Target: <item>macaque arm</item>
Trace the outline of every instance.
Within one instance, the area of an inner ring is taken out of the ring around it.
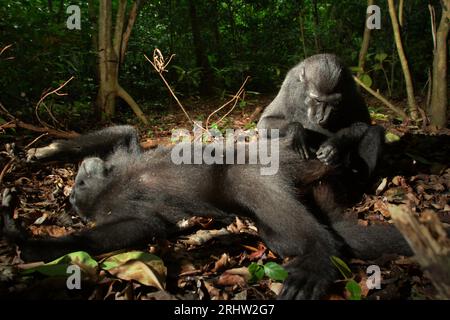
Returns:
[[[57,140],[44,148],[33,148],[28,150],[27,161],[38,160],[54,161],[52,160],[78,161],[88,156],[97,156],[103,158],[113,152],[116,148],[121,147],[131,154],[137,154],[141,152],[138,135],[135,129],[131,126],[115,126],[85,134],[69,140]]]

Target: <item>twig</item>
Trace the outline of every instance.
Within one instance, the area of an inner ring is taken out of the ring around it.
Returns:
[[[11,47],[12,47],[12,44],[8,44],[10,45],[7,45],[3,48],[2,49],[0,52],[0,55],[2,55],[5,51]]]
[[[20,127],[29,130],[42,133],[46,133],[49,135],[60,138],[64,138],[68,139],[73,138],[79,135],[79,134],[73,131],[67,132],[56,129],[45,127],[38,127],[31,124],[26,123],[16,118],[5,108],[0,101],[0,109],[10,120],[9,122],[0,126],[3,129]]]
[[[250,123],[256,120],[257,117],[259,116],[263,109],[263,107],[259,106],[258,106],[249,117],[248,119],[248,123]]]
[[[44,133],[39,136],[33,140],[33,141],[26,145],[24,149],[27,149],[36,142],[43,137],[48,135],[48,132]]]
[[[224,104],[220,107],[214,111],[207,117],[206,124],[206,128],[210,127],[209,126],[209,121],[212,116],[219,111],[224,108],[232,102],[234,101],[234,103],[232,107],[224,116],[219,119],[216,123],[219,123],[227,116],[233,111],[240,97],[244,91],[244,88],[249,78],[248,75],[238,91],[232,98],[232,99]]]
[[[357,77],[353,76],[354,80],[362,87],[371,94],[382,102],[389,108],[396,113],[402,117],[404,121],[408,122],[409,118],[405,112],[391,103],[379,93],[367,86],[360,80]]]
[[[39,107],[48,96],[52,94],[56,94],[58,96],[64,96],[68,94],[66,93],[60,93],[59,90],[60,90],[67,85],[70,81],[74,79],[73,75],[71,78],[66,81],[57,88],[53,90],[49,91],[47,89],[47,92],[42,94],[40,99],[37,103],[35,107],[35,114],[39,122],[45,127],[51,127],[51,126],[40,119],[38,112]],[[53,115],[50,110],[49,110],[45,104],[43,104],[45,108],[54,122],[60,125],[61,125]]]
[[[227,106],[234,101],[232,108],[223,116],[215,123],[220,123],[227,116],[232,112],[236,105],[244,90],[245,85],[250,77],[247,77],[236,94],[231,99],[209,115],[207,118],[205,127],[203,127],[197,122],[192,120],[191,118],[164,77],[162,72],[167,72],[167,67],[175,55],[171,55],[168,61],[165,61],[164,57],[159,49],[155,49],[153,53],[153,61],[151,60],[144,54],[144,56],[148,62],[152,65],[159,75],[175,100],[189,121],[199,128],[205,132],[207,132],[207,128],[209,127],[209,121],[212,115],[213,115]]]
[[[0,184],[1,186],[4,177],[6,173],[10,168],[14,162],[15,161],[14,159],[10,159],[8,163],[4,166],[0,174]]]
[[[153,53],[153,62],[144,53],[144,56],[148,62],[152,65],[159,75],[175,100],[189,121],[200,128],[206,131],[206,129],[199,125],[198,122],[194,122],[189,115],[181,103],[169,84],[163,76],[163,72],[167,72],[166,68],[169,64],[175,55],[173,53],[167,62],[165,60],[160,50],[156,48]]]

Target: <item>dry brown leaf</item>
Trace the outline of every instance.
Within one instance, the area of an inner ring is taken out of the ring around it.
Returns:
[[[149,286],[155,287],[163,291],[165,287],[165,277],[167,270],[161,263],[151,265],[153,266],[147,265],[152,263],[152,261],[145,263],[141,261],[137,260],[131,260],[115,268],[109,269],[108,272],[114,276],[123,280],[129,281],[133,280],[138,282],[144,285]]]
[[[210,271],[214,272],[218,272],[220,270],[224,269],[228,266],[230,262],[230,258],[228,254],[224,253],[223,253],[219,260],[216,261],[214,266],[212,270]]]
[[[70,231],[64,227],[60,227],[55,225],[41,225],[39,226],[31,225],[30,224],[29,229],[32,234],[36,236],[46,236],[59,237],[64,236],[70,233],[72,232]]]
[[[223,274],[222,274],[217,281],[218,286],[219,285],[226,286],[233,286],[237,285],[241,287],[244,287],[246,284],[245,278],[241,276],[236,274],[231,274],[227,272]]]
[[[374,204],[374,210],[380,212],[384,217],[388,218],[390,217],[390,213],[386,204],[386,203],[380,200],[377,200]]]

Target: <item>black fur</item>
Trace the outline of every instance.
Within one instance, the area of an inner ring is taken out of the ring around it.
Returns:
[[[259,173],[260,165],[174,165],[170,158],[171,148],[160,148],[145,152],[136,147],[137,135],[132,127],[123,126],[109,128],[68,141],[58,141],[56,149],[33,150],[43,161],[47,153],[52,159],[64,155],[74,160],[91,152],[85,152],[83,146],[89,144],[89,150],[100,150],[101,154],[109,154],[105,160],[95,157],[85,159],[80,167],[70,199],[78,213],[96,221],[95,228],[57,238],[27,238],[19,235],[6,216],[4,234],[19,244],[24,260],[49,260],[72,251],[83,250],[95,254],[144,244],[153,238],[164,238],[176,230],[176,221],[196,215],[203,215],[225,220],[236,214],[253,218],[258,227],[261,236],[270,248],[283,257],[294,257],[286,266],[289,274],[280,298],[287,299],[317,299],[321,297],[330,283],[337,279],[337,272],[330,260],[330,256],[342,256],[347,253],[358,256],[375,256],[385,253],[410,254],[410,249],[399,233],[390,226],[381,227],[375,232],[367,232],[370,228],[358,227],[354,221],[343,221],[335,211],[341,210],[335,202],[332,180],[339,180],[340,170],[324,164],[320,160],[299,161],[297,153],[292,150],[290,141],[280,141],[280,169],[276,175],[264,176]],[[319,213],[311,210],[299,201],[299,194],[310,194],[316,199],[319,209],[326,219],[319,218]],[[108,151],[102,140],[109,140],[111,131],[116,133],[118,144],[110,143]]]
[[[289,71],[277,96],[265,110],[257,125],[258,129],[280,129],[280,136],[284,136],[290,131],[294,136],[293,145],[303,159],[307,159],[316,157],[327,164],[347,164],[348,157],[358,156],[365,164],[365,175],[370,175],[373,171],[380,155],[379,151],[384,141],[384,135],[381,128],[370,127],[370,117],[366,104],[357,89],[351,74],[338,57],[332,54],[319,54],[307,58]],[[362,169],[357,166],[355,169]]]

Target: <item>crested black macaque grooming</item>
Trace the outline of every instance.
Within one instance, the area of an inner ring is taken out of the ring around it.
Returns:
[[[280,129],[280,136],[285,136],[290,130],[294,135],[293,146],[305,160],[315,156],[326,164],[336,164],[341,163],[349,165],[363,171],[366,176],[370,176],[376,165],[384,139],[384,129],[377,126],[370,126],[370,117],[366,104],[357,89],[351,74],[338,57],[332,54],[319,54],[307,58],[289,71],[278,94],[263,113],[257,125],[258,129]]]
[[[42,160],[49,158],[55,159],[64,155],[72,159],[87,156],[107,155],[105,159],[97,157],[86,158],[81,165],[69,199],[78,213],[94,220],[96,227],[59,238],[28,238],[17,228],[7,210],[8,200],[4,204],[4,235],[18,244],[24,260],[48,260],[76,250],[83,250],[96,254],[144,244],[154,238],[168,237],[176,228],[176,222],[182,219],[201,214],[220,220],[236,215],[246,216],[255,220],[262,238],[271,249],[283,257],[293,257],[286,266],[289,274],[280,297],[284,299],[318,299],[325,293],[328,286],[339,277],[330,260],[330,256],[372,258],[388,253],[411,254],[410,249],[399,232],[391,226],[360,227],[353,221],[329,219],[327,223],[298,200],[298,188],[306,191],[318,181],[317,201],[325,213],[338,209],[334,204],[332,189],[327,189],[327,175],[338,174],[338,170],[317,160],[299,161],[297,153],[292,150],[290,143],[280,143],[280,165],[278,173],[272,176],[259,174],[260,165],[176,165],[170,160],[171,148],[163,148],[142,152],[139,147],[137,135],[133,128],[126,126],[119,126],[105,129],[67,141],[59,141],[46,148],[32,150],[31,155]],[[111,137],[116,137],[116,144]],[[7,190],[4,199],[8,198]]]

